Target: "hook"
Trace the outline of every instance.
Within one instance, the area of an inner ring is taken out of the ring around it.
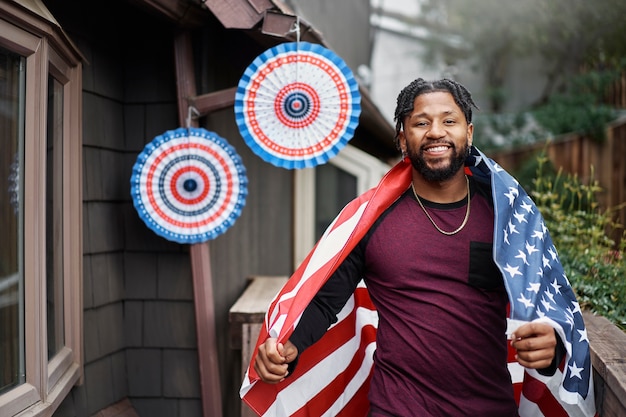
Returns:
[[[193,106],[189,106],[188,109],[188,113],[186,121],[187,128],[191,127],[191,122],[192,118],[194,115],[197,119],[198,116],[200,116],[200,112]],[[192,112],[193,114],[193,116],[192,117]]]

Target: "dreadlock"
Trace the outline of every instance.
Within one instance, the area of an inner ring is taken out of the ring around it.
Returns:
[[[415,98],[424,93],[437,92],[449,92],[453,97],[455,102],[463,112],[468,124],[472,122],[472,107],[478,109],[471,96],[471,94],[464,86],[457,82],[449,79],[443,79],[435,81],[426,81],[422,78],[418,78],[412,82],[401,91],[397,99],[397,105],[394,116],[396,123],[396,145],[398,145],[398,136],[403,127],[404,119],[413,111]]]

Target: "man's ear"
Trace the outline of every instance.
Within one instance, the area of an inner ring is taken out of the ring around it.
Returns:
[[[473,131],[474,127],[473,123],[469,123],[467,131],[468,147],[472,146],[473,140]]]
[[[401,130],[398,134],[398,143],[400,150],[403,155],[407,153],[406,139],[403,130]]]

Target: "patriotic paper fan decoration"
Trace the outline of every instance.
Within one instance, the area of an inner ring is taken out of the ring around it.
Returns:
[[[191,244],[198,243],[213,239],[226,231],[240,215],[247,195],[247,183],[246,170],[234,148],[218,135],[203,129],[190,127],[173,130],[156,137],[149,143],[139,155],[133,169],[131,180],[131,192],[135,208],[146,225],[159,235],[174,242]]]
[[[294,42],[281,44],[266,51],[255,59],[245,71],[239,82],[235,98],[235,115],[239,129],[245,141],[256,154],[273,165],[289,169],[311,167],[325,163],[342,149],[353,136],[361,111],[358,85],[352,72],[342,59],[331,51],[319,45],[306,42]]]

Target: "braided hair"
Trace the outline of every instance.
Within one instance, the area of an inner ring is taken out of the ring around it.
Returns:
[[[478,109],[471,96],[471,94],[464,86],[457,82],[449,79],[443,79],[435,81],[426,81],[422,78],[418,78],[402,89],[397,99],[397,104],[394,116],[396,123],[396,145],[398,145],[398,140],[399,134],[403,127],[404,119],[413,112],[415,98],[424,93],[437,92],[449,92],[453,97],[455,102],[463,112],[468,124],[472,122],[472,107]]]

